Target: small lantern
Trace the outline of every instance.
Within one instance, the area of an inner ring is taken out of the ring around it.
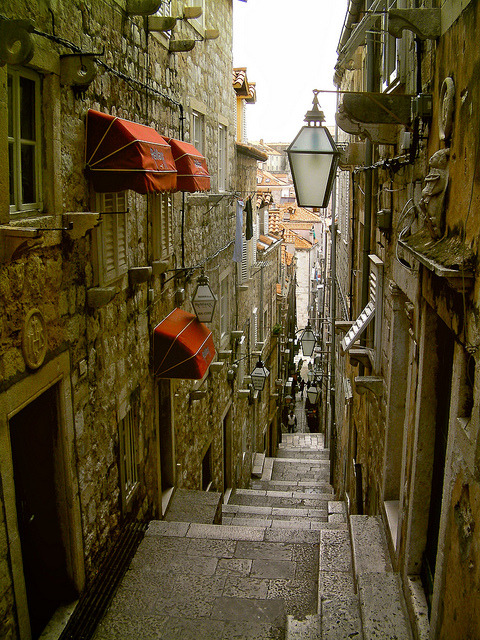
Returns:
[[[300,339],[304,356],[308,357],[312,356],[314,349],[316,341],[315,335],[309,323],[308,323]]]
[[[198,279],[196,288],[192,300],[192,305],[199,322],[210,322],[212,321],[217,299],[210,287],[208,277],[202,274]]]
[[[307,390],[307,395],[308,399],[312,404],[316,404],[318,400],[320,391],[318,387],[317,388],[316,383],[313,383]]]
[[[258,360],[255,369],[251,372],[252,384],[254,389],[260,391],[264,389],[265,381],[269,374],[268,370],[263,363],[262,360]]]
[[[304,116],[308,126],[303,126],[287,150],[298,205],[302,207],[317,207],[324,208],[328,206],[337,168],[340,153],[328,129],[321,125],[325,120],[323,112],[319,110],[318,97],[319,90],[314,90],[313,108]]]

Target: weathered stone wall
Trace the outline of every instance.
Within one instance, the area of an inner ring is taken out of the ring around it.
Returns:
[[[36,53],[31,64],[41,73],[45,72],[44,89],[45,144],[44,167],[46,216],[35,218],[35,226],[60,227],[64,212],[97,211],[97,204],[84,171],[85,116],[89,107],[154,127],[163,135],[190,138],[191,101],[205,105],[205,154],[212,178],[212,190],[217,191],[219,122],[228,128],[226,194],[218,203],[174,195],[174,253],[164,266],[168,271],[132,288],[126,274],[117,281],[112,299],[102,305],[89,305],[89,290],[98,285],[95,229],[74,240],[66,233],[46,231],[43,243],[14,255],[0,266],[0,305],[2,309],[0,340],[0,395],[31,375],[22,353],[22,327],[29,310],[39,308],[45,320],[46,355],[43,367],[60,353],[69,352],[74,445],[71,453],[78,492],[83,559],[87,580],[96,569],[97,557],[113,541],[123,519],[119,483],[119,422],[130,402],[138,406],[138,486],[131,508],[134,517],[161,516],[157,457],[159,416],[156,407],[157,384],[151,371],[153,328],[176,306],[175,289],[185,289],[184,309],[192,311],[190,300],[202,264],[211,280],[212,288],[218,292],[219,274],[229,270],[232,293],[230,327],[249,330],[250,314],[259,299],[259,276],[253,276],[247,292],[236,292],[236,266],[232,262],[236,201],[228,195],[235,190],[254,193],[256,184],[256,161],[244,162],[237,176],[234,143],[234,95],[231,80],[232,1],[216,0],[206,16],[207,27],[219,27],[219,40],[199,42],[191,53],[168,54],[168,41],[146,33],[145,18],[126,16],[124,3],[95,0],[86,8],[83,3],[56,3],[52,15],[43,3],[0,3],[0,12],[10,18],[30,18],[40,32],[52,33],[52,18],[55,24],[55,34],[85,51],[96,52],[109,69],[97,64],[97,77],[83,94],[76,95],[59,81],[59,55],[72,50],[36,34]],[[253,404],[237,396],[238,382],[226,382],[230,359],[219,373],[210,373],[204,382],[172,381],[177,486],[201,489],[202,456],[210,443],[212,447],[212,478],[215,488],[223,490],[223,416],[231,407],[233,484],[245,486],[250,474],[252,453],[260,446],[260,437],[273,414],[267,390],[256,414],[257,424],[253,424]],[[150,265],[152,258],[152,227],[148,197],[128,192],[127,230],[129,267]],[[0,587],[3,605],[0,623],[1,636],[16,638],[11,560],[3,516],[0,537],[0,560],[5,569]],[[265,270],[265,290],[271,298],[270,322],[274,324],[278,260]],[[1,194],[1,222],[8,222],[8,194]],[[188,393],[199,386],[208,392],[204,399],[192,401]],[[177,36],[192,37],[191,28],[179,22]],[[211,324],[217,346],[219,331],[219,313]],[[0,168],[0,184],[8,184],[8,166]],[[2,96],[6,94],[6,75],[4,66],[0,70]],[[0,112],[1,132],[5,131],[6,106]],[[1,500],[7,500],[2,475]],[[171,8],[174,15],[181,14],[180,6]],[[271,380],[276,377],[275,366],[271,367]],[[32,226],[31,220],[15,223]],[[174,269],[188,268],[175,276]]]
[[[448,184],[442,211],[444,230],[439,236],[455,240],[460,247],[457,264],[469,257],[476,267],[479,236],[475,221],[480,191],[476,176],[479,118],[478,52],[470,45],[479,39],[478,3],[443,3],[455,8],[457,21],[448,20],[443,6],[442,23],[446,30],[437,41],[423,41],[421,67],[417,69],[414,43],[410,32],[403,39],[405,66],[404,93],[416,93],[419,78],[424,92],[433,94],[433,118],[424,120],[414,161],[398,170],[374,169],[371,251],[385,262],[381,371],[374,373],[384,380],[384,397],[354,394],[352,413],[357,433],[357,461],[362,462],[366,512],[385,514],[384,499],[399,503],[399,512],[391,532],[392,559],[404,578],[420,574],[424,549],[438,538],[434,588],[431,597],[431,633],[434,638],[461,638],[478,636],[478,614],[474,604],[478,590],[476,529],[478,524],[478,408],[479,404],[478,365],[478,280],[456,282],[434,265],[455,256],[442,246],[429,264],[399,250],[398,237],[408,238],[426,225],[418,206],[433,153],[449,147]],[[447,346],[439,343],[435,329],[446,324],[445,334],[455,342],[452,373],[442,506],[438,532],[428,532],[430,499],[437,488],[431,485],[435,430],[442,417],[437,414],[438,394],[446,391],[439,381],[449,377],[439,364]],[[440,91],[446,77],[454,79],[453,126],[450,139],[440,139],[439,116],[447,110]],[[364,172],[356,173],[355,214],[359,219],[355,241],[362,242],[364,208]],[[361,89],[363,71],[345,71],[341,89]],[[376,209],[391,209],[393,219],[389,229],[375,229]],[[400,147],[375,145],[373,161],[400,155]],[[360,290],[354,285],[354,319],[360,314]],[[342,484],[344,456],[339,455],[335,476]],[[343,450],[349,444],[344,423],[338,436]],[[360,270],[362,263],[358,246],[354,252],[354,268]],[[352,380],[359,370],[345,367]],[[401,458],[401,470],[392,461]],[[363,375],[374,375],[368,366]],[[398,294],[399,306],[391,299]],[[399,357],[400,346],[407,353]],[[399,536],[393,536],[398,524]]]

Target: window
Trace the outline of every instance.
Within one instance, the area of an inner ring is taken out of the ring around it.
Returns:
[[[403,44],[403,39],[398,39],[388,33],[388,13],[383,14],[382,35],[382,89],[387,90],[392,88],[392,86],[402,81],[401,77],[402,71],[401,67]],[[389,4],[389,8],[403,8],[406,3],[402,0],[394,0]]]
[[[218,130],[218,191],[226,191],[227,158],[227,130],[226,125],[220,124]]]
[[[127,271],[126,208],[126,191],[118,193],[111,193],[99,194],[99,209],[102,214],[102,222],[97,231],[98,255],[98,272],[100,284],[104,285],[118,278]]]
[[[204,115],[196,111],[192,111],[191,126],[191,142],[196,148],[200,153],[204,154]]]
[[[221,280],[220,287],[220,332],[222,343],[227,336],[229,331],[229,304],[230,300],[229,285],[229,280],[228,275]]]
[[[121,421],[119,426],[120,454],[120,475],[122,504],[125,511],[128,507],[128,503],[139,481],[138,476],[138,453],[137,449],[138,435],[138,417],[137,402],[127,412]]]
[[[150,202],[151,206],[153,238],[153,260],[166,260],[173,252],[173,198],[171,194],[152,194]]]
[[[29,70],[20,70],[8,69],[8,137],[10,212],[14,214],[25,212],[41,211],[42,207],[41,196],[41,103],[40,78],[36,73]]]

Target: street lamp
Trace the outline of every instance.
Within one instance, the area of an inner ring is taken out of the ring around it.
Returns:
[[[315,404],[317,403],[320,391],[315,382],[307,389],[307,397],[310,402],[310,403]]]
[[[310,325],[309,321],[301,336],[300,340],[304,356],[308,357],[312,356],[316,342],[315,335]]]
[[[302,207],[326,208],[328,205],[335,177],[340,153],[329,131],[322,124],[325,120],[324,113],[319,109],[318,100],[318,90],[314,90],[313,108],[305,115],[306,126],[303,126],[287,150],[298,205]]]
[[[254,370],[252,371],[251,375],[252,383],[254,390],[258,391],[262,391],[264,387],[265,381],[269,374],[268,370],[263,363],[261,359],[259,359]]]
[[[212,321],[217,299],[210,287],[208,277],[202,274],[198,279],[196,288],[192,300],[192,305],[199,322],[210,322]]]

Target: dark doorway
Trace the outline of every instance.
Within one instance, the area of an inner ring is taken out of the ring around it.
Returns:
[[[438,320],[436,332],[436,343],[438,363],[435,375],[435,393],[436,399],[434,452],[428,525],[426,545],[423,558],[421,575],[430,612],[433,590],[441,513],[446,452],[447,445],[451,390],[454,344],[453,334],[442,321]]]
[[[57,411],[57,387],[51,387],[9,420],[15,488],[16,506],[32,638],[38,638],[58,607],[72,601],[77,595],[68,573],[67,560],[62,530],[65,526],[66,505],[63,492],[64,486]]]

